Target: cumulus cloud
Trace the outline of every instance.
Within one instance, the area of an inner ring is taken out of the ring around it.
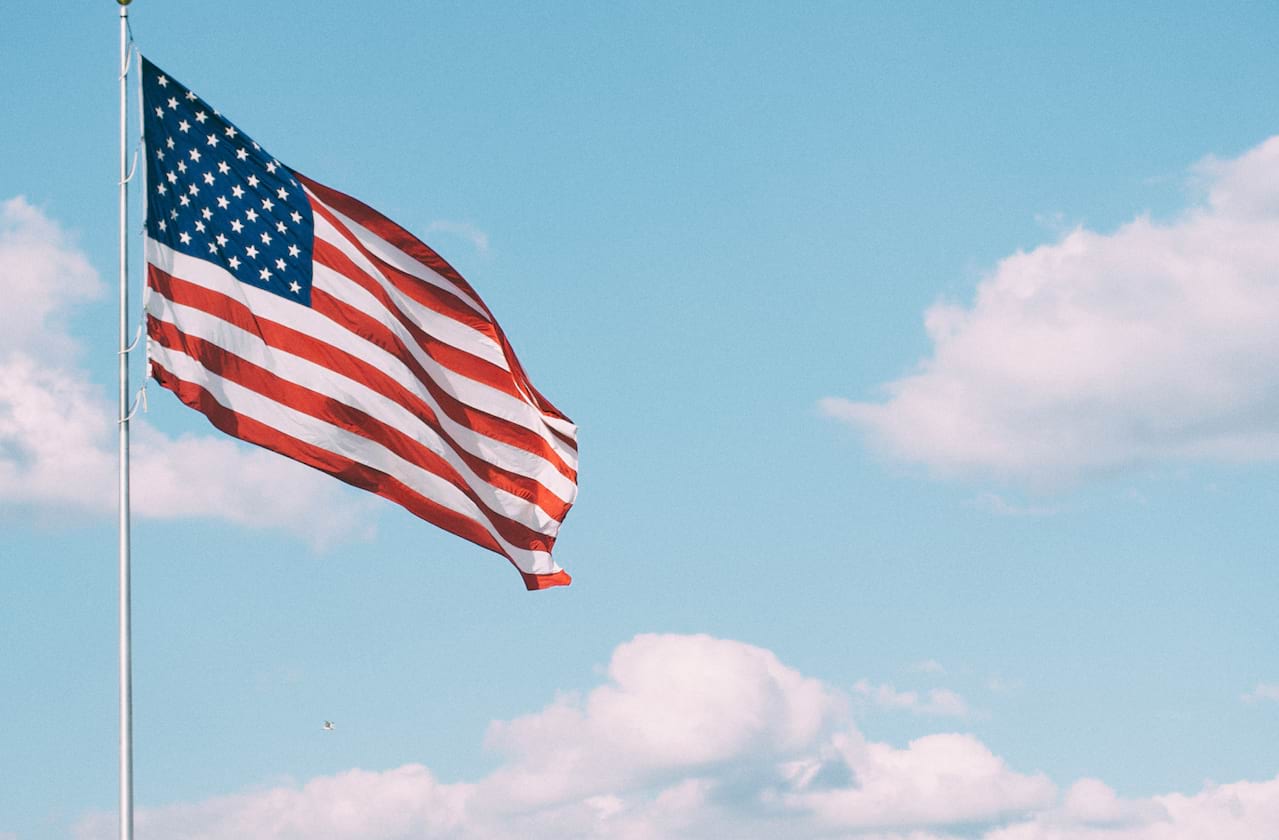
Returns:
[[[1017,771],[972,735],[937,732],[899,746],[867,740],[847,719],[839,692],[790,668],[764,648],[705,636],[642,635],[616,648],[600,685],[581,695],[558,697],[539,711],[491,726],[487,744],[501,754],[502,766],[478,781],[445,783],[418,763],[384,771],[355,770],[206,800],[142,809],[136,815],[140,835],[206,840],[252,837],[268,840],[385,840],[447,838],[463,840],[548,840],[569,837],[591,840],[691,840],[695,838],[887,840],[1195,840],[1212,837],[1252,840],[1279,836],[1279,779],[1207,787],[1199,793],[1124,799],[1099,779],[1080,779],[1061,792],[1044,774]],[[113,837],[112,815],[99,813],[82,820],[76,833],[83,840]]]
[[[486,741],[509,762],[490,782],[503,788],[505,797],[527,804],[655,780],[672,773],[694,773],[728,763],[739,765],[747,756],[768,763],[807,747],[839,715],[840,703],[831,691],[785,666],[768,650],[705,636],[641,635],[616,650],[608,668],[609,681],[583,697],[563,696],[541,712],[491,727]]]
[[[931,689],[924,693],[912,690],[899,691],[890,684],[873,684],[863,679],[854,684],[853,689],[855,696],[882,708],[908,711],[917,715],[963,717],[967,716],[970,710],[967,703],[961,695],[949,689]]]
[[[83,349],[66,326],[73,308],[100,295],[101,281],[70,235],[40,210],[20,197],[0,203],[0,319],[7,327],[0,335],[0,498],[9,510],[69,508],[100,514],[116,510],[116,409],[75,362]],[[134,422],[131,456],[133,510],[140,516],[217,518],[251,526],[286,527],[317,545],[341,537],[366,535],[369,521],[363,501],[352,504],[334,481],[292,461],[221,437],[169,436],[139,419]]]
[[[1269,461],[1279,458],[1279,140],[1277,136],[1233,160],[1208,160],[1195,169],[1206,188],[1206,199],[1168,224],[1140,216],[1108,235],[1077,227],[1054,243],[1006,257],[980,282],[971,305],[937,303],[923,319],[934,349],[913,373],[886,384],[884,401],[856,401],[830,396],[819,403],[824,413],[855,426],[890,454],[949,475],[999,477],[1039,487],[1161,460]]]

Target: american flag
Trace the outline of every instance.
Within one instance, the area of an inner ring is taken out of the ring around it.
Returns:
[[[282,164],[185,86],[143,58],[144,135],[146,151],[146,226],[148,359],[153,377],[224,432],[290,457],[397,503],[423,519],[508,558],[531,590],[569,584],[571,578],[551,559],[552,544],[577,492],[576,426],[532,386],[493,315],[466,281],[439,255],[400,226],[353,198],[316,182]]]

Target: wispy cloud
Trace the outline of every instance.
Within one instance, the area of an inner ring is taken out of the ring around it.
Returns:
[[[1195,169],[1206,185],[1206,199],[1166,225],[1141,216],[1108,234],[1077,227],[1054,243],[1005,257],[979,285],[971,304],[936,303],[923,320],[933,348],[914,373],[886,384],[881,402],[829,397],[819,404],[828,416],[851,424],[893,456],[929,466],[942,475],[1004,478],[1034,486],[1047,486],[1161,460],[1272,461],[1279,459],[1279,208],[1279,136],[1231,160],[1209,160]]]
[[[970,506],[978,510],[999,516],[1018,517],[1037,517],[1055,515],[1060,509],[1054,506],[1038,504],[1021,504],[1009,501],[1002,495],[991,492],[984,492],[979,494],[969,502]]]
[[[857,698],[870,702],[881,708],[905,711],[919,715],[945,717],[967,717],[970,712],[969,706],[962,696],[949,689],[937,688],[922,692],[912,690],[900,691],[890,684],[873,684],[863,679],[854,684],[853,691]]]
[[[487,233],[471,223],[446,220],[434,220],[425,229],[428,238],[432,233],[441,233],[459,238],[468,241],[478,253],[484,254],[488,253],[490,241]]]
[[[1252,704],[1262,702],[1279,702],[1279,684],[1259,683],[1252,690],[1240,696],[1244,702]]]
[[[945,674],[946,670],[942,664],[934,659],[928,659],[914,663],[910,666],[910,670],[919,673],[934,674],[938,675]]]

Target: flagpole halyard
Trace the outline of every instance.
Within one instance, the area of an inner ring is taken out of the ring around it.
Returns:
[[[119,74],[120,97],[119,224],[119,417],[118,421],[119,451],[119,785],[119,835],[122,840],[132,840],[133,836],[131,637],[129,458],[129,433],[128,368],[129,354],[127,281],[128,277],[127,224],[128,216],[127,123],[128,27],[127,7],[131,0],[117,0],[119,7],[120,53]]]

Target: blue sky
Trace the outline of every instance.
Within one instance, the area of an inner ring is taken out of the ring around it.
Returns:
[[[1279,114],[1274,10],[1257,4],[856,4],[351,4],[158,3],[139,0],[130,10],[139,48],[295,169],[365,200],[429,241],[485,296],[539,388],[580,425],[582,490],[555,552],[575,578],[571,588],[527,594],[505,562],[380,502],[226,439],[157,386],[134,443],[146,480],[134,525],[136,770],[139,836],[508,837],[825,837],[1043,839],[1272,837],[1279,833],[1279,575],[1273,562],[1279,418]],[[104,0],[68,11],[31,3],[9,10],[0,43],[0,112],[9,115],[0,168],[0,611],[0,839],[112,837],[115,796],[115,545],[111,470],[115,349],[116,5]]]

